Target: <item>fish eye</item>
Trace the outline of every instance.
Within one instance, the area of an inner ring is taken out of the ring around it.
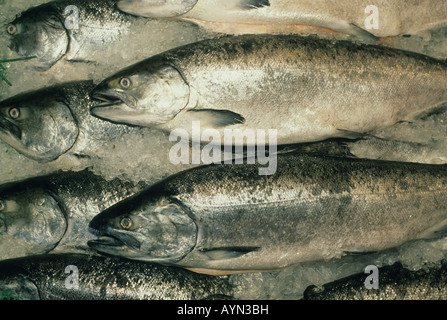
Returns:
[[[11,35],[15,34],[17,30],[17,27],[15,25],[11,24],[7,26],[7,32]]]
[[[131,83],[130,79],[128,78],[121,78],[119,82],[120,86],[124,89],[128,89],[130,87]]]
[[[6,206],[5,201],[0,199],[0,212],[4,210],[5,210]]]
[[[20,112],[19,108],[15,107],[13,107],[9,109],[9,116],[13,119],[18,119],[20,116]]]
[[[126,230],[130,229],[132,225],[132,221],[131,219],[127,217],[123,217],[120,222],[121,227]]]

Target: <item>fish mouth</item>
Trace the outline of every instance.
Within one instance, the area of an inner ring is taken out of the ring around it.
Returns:
[[[92,110],[98,107],[103,107],[114,106],[122,104],[124,104],[124,101],[116,94],[110,93],[106,93],[98,92],[100,93],[96,93],[91,97],[94,99],[100,101],[100,103],[95,104],[95,105],[92,109]]]
[[[29,150],[22,141],[22,130],[9,120],[0,117],[0,139],[13,148],[24,155],[28,157],[39,161],[40,159]]]
[[[7,119],[4,118],[0,118],[0,134],[1,136],[6,135],[10,137],[10,139],[21,141],[22,134],[22,130],[17,126],[13,123]]]
[[[96,93],[91,97],[100,102],[93,106],[90,110],[91,114],[101,119],[109,121],[118,123],[133,124],[136,116],[138,118],[139,113],[135,109],[134,107],[122,99],[118,94],[112,93],[100,93]]]
[[[106,236],[102,236],[98,238],[93,240],[90,240],[87,242],[89,246],[95,249],[106,248],[111,248],[120,247],[124,246],[124,243],[118,239],[114,237]]]
[[[90,228],[90,232],[98,235],[98,238],[87,242],[90,247],[98,251],[107,252],[116,252],[117,249],[123,250],[126,249],[130,249],[134,251],[140,250],[140,242],[136,238],[129,234],[126,234],[116,231],[109,227],[106,233],[102,233],[102,232],[96,229]]]

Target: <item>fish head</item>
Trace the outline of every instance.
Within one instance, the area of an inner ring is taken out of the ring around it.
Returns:
[[[167,18],[176,17],[187,13],[197,4],[198,0],[129,0],[122,0],[117,3],[118,8],[122,11],[131,14],[139,16],[143,16],[153,18]]]
[[[78,126],[67,102],[56,92],[48,90],[44,90],[39,92],[19,95],[0,102],[0,138],[19,152],[32,159],[42,162],[48,162],[56,159],[70,149],[75,143],[79,134]]]
[[[92,233],[98,235],[99,239],[88,241],[89,246],[100,252],[106,253],[131,259],[156,262],[172,262],[179,261],[195,247],[197,238],[197,226],[181,205],[167,198],[159,198],[154,201],[145,201],[143,196],[132,197],[109,208],[92,219],[89,226]]]
[[[162,63],[158,63],[150,64],[148,68],[145,64],[140,63],[106,79],[93,90],[91,96],[100,102],[91,109],[91,113],[99,118],[114,122],[143,126],[155,126],[167,122],[176,116],[181,110],[185,108],[189,101],[189,86],[177,69],[169,65]]]
[[[55,247],[65,234],[67,227],[67,220],[64,212],[54,196],[42,188],[34,186],[25,186],[21,184],[16,186],[0,191],[0,260],[14,258],[24,256],[47,253]]]
[[[37,7],[27,11],[10,23],[6,25],[5,29],[9,42],[8,47],[17,54],[27,57],[35,56],[37,61],[36,68],[40,70],[47,70],[64,56],[68,50],[69,44],[69,37],[61,17],[50,7]]]

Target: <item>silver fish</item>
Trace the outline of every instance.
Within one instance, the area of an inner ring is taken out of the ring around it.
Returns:
[[[146,38],[142,44],[151,52],[151,47],[171,48],[174,46],[168,39],[163,42],[158,41],[160,29],[168,33],[175,30],[178,35],[176,43],[188,43],[195,40],[196,36],[192,34],[197,27],[188,23],[174,22],[166,22],[161,26],[149,19],[136,17],[120,11],[116,6],[117,0],[98,0],[94,1],[86,0],[56,0],[29,9],[20,14],[16,19],[5,26],[4,33],[9,39],[9,49],[22,56],[35,56],[32,62],[38,70],[48,70],[59,61],[82,62],[97,62],[97,52],[110,51],[112,47],[119,53],[122,48],[116,50],[117,44],[125,43],[126,39],[136,33],[146,33]],[[183,28],[178,26],[183,24]]]
[[[23,56],[36,56],[38,61],[37,67],[42,70],[47,70],[61,59],[74,60],[89,60],[83,52],[92,51],[102,45],[110,45],[128,33],[128,29],[137,18],[119,11],[116,7],[116,1],[110,0],[102,0],[93,2],[84,0],[59,0],[46,3],[29,9],[5,27],[10,39],[9,47],[14,51]]]
[[[14,300],[198,300],[231,299],[233,289],[226,278],[199,275],[185,270],[138,262],[95,256],[67,254],[51,254],[46,255],[15,259],[0,262],[0,298]]]
[[[191,21],[209,30],[228,33],[283,32],[293,32],[295,26],[296,31],[305,32],[313,31],[312,26],[329,29],[363,38],[368,38],[370,34],[379,37],[387,37],[405,34],[411,34],[446,24],[447,6],[446,2],[442,0],[412,0],[408,1],[396,0],[351,0],[334,2],[325,0],[186,0],[179,1],[168,0],[122,0],[117,3],[120,10],[136,15],[148,17],[167,17]],[[372,23],[373,17],[376,21]]]
[[[299,263],[337,258],[347,253],[376,251],[397,246],[413,239],[432,236],[447,223],[447,204],[445,200],[447,183],[447,167],[441,166],[353,159],[340,157],[326,157],[289,153],[278,155],[276,174],[268,176],[258,175],[258,165],[213,165],[194,168],[170,177],[100,213],[90,223],[91,230],[99,238],[88,242],[91,247],[101,252],[128,258],[182,266],[198,272],[218,274],[276,269]]]
[[[196,127],[216,129],[223,137],[226,129],[240,130],[253,129],[277,129],[277,144],[284,144],[317,141],[333,137],[350,137],[389,126],[403,120],[412,120],[420,114],[434,109],[447,100],[447,67],[444,62],[413,53],[378,46],[357,44],[347,41],[332,41],[310,37],[271,35],[247,35],[206,40],[180,47],[150,58],[127,68],[106,79],[92,92],[92,96],[100,101],[92,110],[92,114],[109,121],[144,126],[152,126],[168,131],[179,129],[186,130],[191,137]]]
[[[382,267],[377,269],[377,281],[376,288],[372,287],[372,281],[368,278],[369,274],[361,273],[357,274],[326,284],[321,287],[314,286],[310,286],[304,291],[304,300],[443,300],[447,299],[447,265],[444,260],[440,265],[413,271],[406,269],[399,263],[389,266]]]
[[[0,189],[0,260],[52,252],[63,252],[88,251],[87,241],[93,239],[88,229],[88,224],[93,217],[110,206],[130,196],[143,189],[144,184],[134,184],[116,179],[108,181],[86,170],[81,172],[60,172],[49,176],[30,179],[16,183],[3,185]]]

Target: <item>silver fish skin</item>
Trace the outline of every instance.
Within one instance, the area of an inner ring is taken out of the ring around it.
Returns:
[[[370,288],[371,282],[368,278],[369,274],[361,273],[346,277],[324,285],[322,287],[310,286],[305,290],[303,299],[306,300],[445,300],[447,297],[447,265],[444,260],[440,265],[429,267],[414,271],[404,268],[401,263],[395,263],[394,265],[378,268],[378,289],[373,288],[369,289],[365,285],[366,281]]]
[[[412,120],[423,112],[429,112],[447,100],[447,67],[444,62],[421,55],[379,46],[358,44],[347,41],[332,41],[311,37],[301,37],[286,35],[247,35],[205,40],[170,50],[129,67],[104,80],[91,94],[99,101],[92,111],[94,115],[114,122],[153,127],[171,132],[176,129],[184,129],[191,138],[193,130],[209,128],[216,129],[223,137],[226,129],[238,130],[273,129],[277,130],[277,144],[287,144],[317,141],[337,137],[352,137],[353,133],[365,133],[392,125],[399,121]]]
[[[89,109],[93,106],[89,93],[94,87],[93,81],[74,81],[76,82],[63,83],[42,89],[17,95],[0,102],[0,138],[5,142],[27,157],[40,162],[50,162],[64,155],[72,155],[79,158],[88,156],[87,150],[103,145],[105,141],[115,137],[140,130],[126,125],[120,125],[101,120],[91,115]]]
[[[29,9],[24,12],[7,26],[5,31],[10,40],[9,48],[21,56],[36,56],[35,65],[41,71],[47,70],[60,60],[89,61],[89,52],[110,46],[127,35],[132,25],[138,18],[124,13],[116,9],[116,0],[101,0],[97,1],[79,0],[56,0]],[[77,22],[71,19],[76,16],[80,17]],[[75,11],[71,10],[76,7]]]
[[[0,189],[0,260],[53,252],[83,252],[90,251],[86,241],[94,239],[88,228],[88,224],[92,218],[110,206],[144,189],[147,185],[142,183],[136,184],[122,181],[116,178],[112,180],[106,180],[99,176],[95,175],[88,170],[78,172],[59,172],[49,176],[30,179],[19,182],[3,185]]]
[[[167,17],[191,21],[209,30],[230,33],[292,32],[296,26],[298,31],[305,32],[303,25],[330,29],[335,31],[353,35],[360,39],[367,38],[369,33],[377,37],[387,37],[405,34],[413,34],[427,29],[446,25],[447,5],[443,0],[412,0],[408,1],[396,0],[351,0],[334,2],[323,0],[207,0],[160,1],[152,0],[122,0],[117,3],[120,10],[136,15],[150,17]],[[377,10],[377,25],[370,26],[372,10]]]
[[[14,300],[195,300],[232,299],[232,287],[226,278],[200,275],[179,268],[167,267],[138,262],[95,256],[72,254],[49,254],[24,258],[12,259],[0,262],[0,292],[3,298]]]
[[[257,165],[212,165],[195,168],[170,177],[102,212],[91,221],[90,228],[99,238],[88,243],[92,248],[102,252],[128,258],[182,266],[198,272],[216,274],[277,269],[299,263],[335,259],[347,253],[377,251],[398,246],[411,240],[430,236],[445,225],[447,217],[447,204],[445,200],[447,184],[447,167],[443,166],[377,161],[290,153],[278,155],[276,174],[268,176],[259,176]]]

